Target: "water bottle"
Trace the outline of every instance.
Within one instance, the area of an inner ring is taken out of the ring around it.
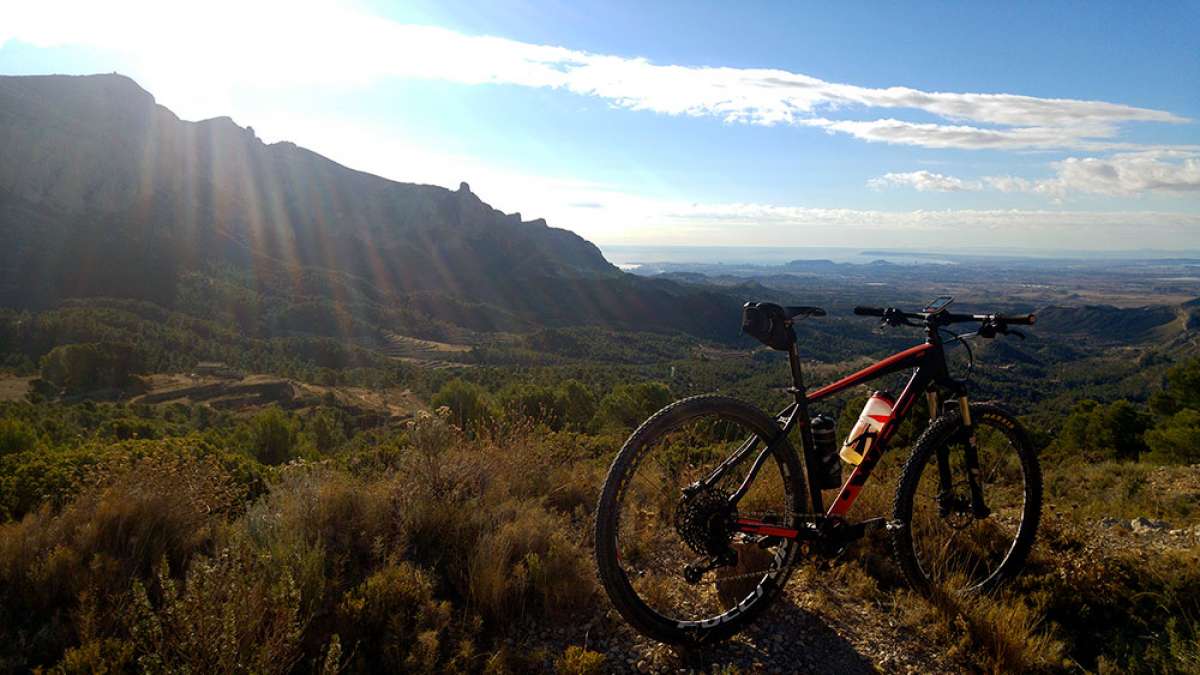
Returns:
[[[811,418],[810,425],[814,446],[819,462],[818,475],[811,479],[822,489],[835,489],[841,486],[841,463],[838,458],[836,438],[836,424],[834,419],[826,415],[821,414]]]
[[[891,419],[894,405],[894,400],[887,392],[877,391],[871,395],[866,404],[856,423],[848,435],[839,454],[845,462],[856,465],[861,463],[870,446],[886,422]]]

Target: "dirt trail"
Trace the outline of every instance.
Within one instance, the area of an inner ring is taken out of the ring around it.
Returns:
[[[602,597],[594,619],[582,626],[537,630],[516,645],[531,651],[544,650],[548,657],[560,654],[571,643],[606,655],[605,672],[634,673],[742,672],[755,673],[962,673],[964,666],[945,657],[947,646],[931,644],[889,619],[887,614],[821,574],[815,575],[803,569],[792,578],[784,595],[762,617],[726,642],[685,653],[647,639],[630,628]],[[819,589],[809,585],[815,583],[827,584]]]

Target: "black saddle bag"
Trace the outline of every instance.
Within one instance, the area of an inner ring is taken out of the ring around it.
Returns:
[[[786,322],[786,316],[782,307],[776,304],[748,302],[743,306],[742,319],[742,331],[754,337],[764,344],[775,350],[787,351],[794,341],[794,333]]]

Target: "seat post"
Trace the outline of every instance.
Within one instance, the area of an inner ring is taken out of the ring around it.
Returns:
[[[794,418],[799,431],[806,474],[809,478],[808,482],[809,498],[813,513],[824,513],[824,508],[820,485],[814,478],[820,473],[819,459],[816,454],[808,410],[808,403],[796,338],[790,320],[787,327],[789,342],[788,356],[793,383],[791,391],[794,397],[795,407]]]
[[[792,392],[797,403],[806,409],[806,393],[800,357],[798,351],[796,336],[789,321],[787,325],[787,330],[789,341],[788,355],[791,374],[793,383]]]

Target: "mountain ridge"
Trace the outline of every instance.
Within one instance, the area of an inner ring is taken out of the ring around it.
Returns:
[[[734,313],[720,294],[674,282],[634,278],[609,263],[595,245],[572,232],[491,208],[462,183],[458,190],[394,181],[350,168],[288,141],[267,144],[228,117],[184,122],[128,77],[113,75],[0,77],[0,139],[7,150],[0,158],[0,233],[13,244],[0,254],[0,302],[10,306],[49,307],[65,298],[103,295],[138,298],[171,306],[180,300],[179,280],[183,274],[225,265],[254,277],[255,291],[292,297],[313,295],[313,287],[295,284],[302,272],[323,274],[328,287],[315,292],[331,305],[367,295],[370,302],[407,307],[411,323],[423,316],[485,331],[582,322],[711,334],[713,319]],[[374,289],[347,283],[345,275],[355,276]]]

